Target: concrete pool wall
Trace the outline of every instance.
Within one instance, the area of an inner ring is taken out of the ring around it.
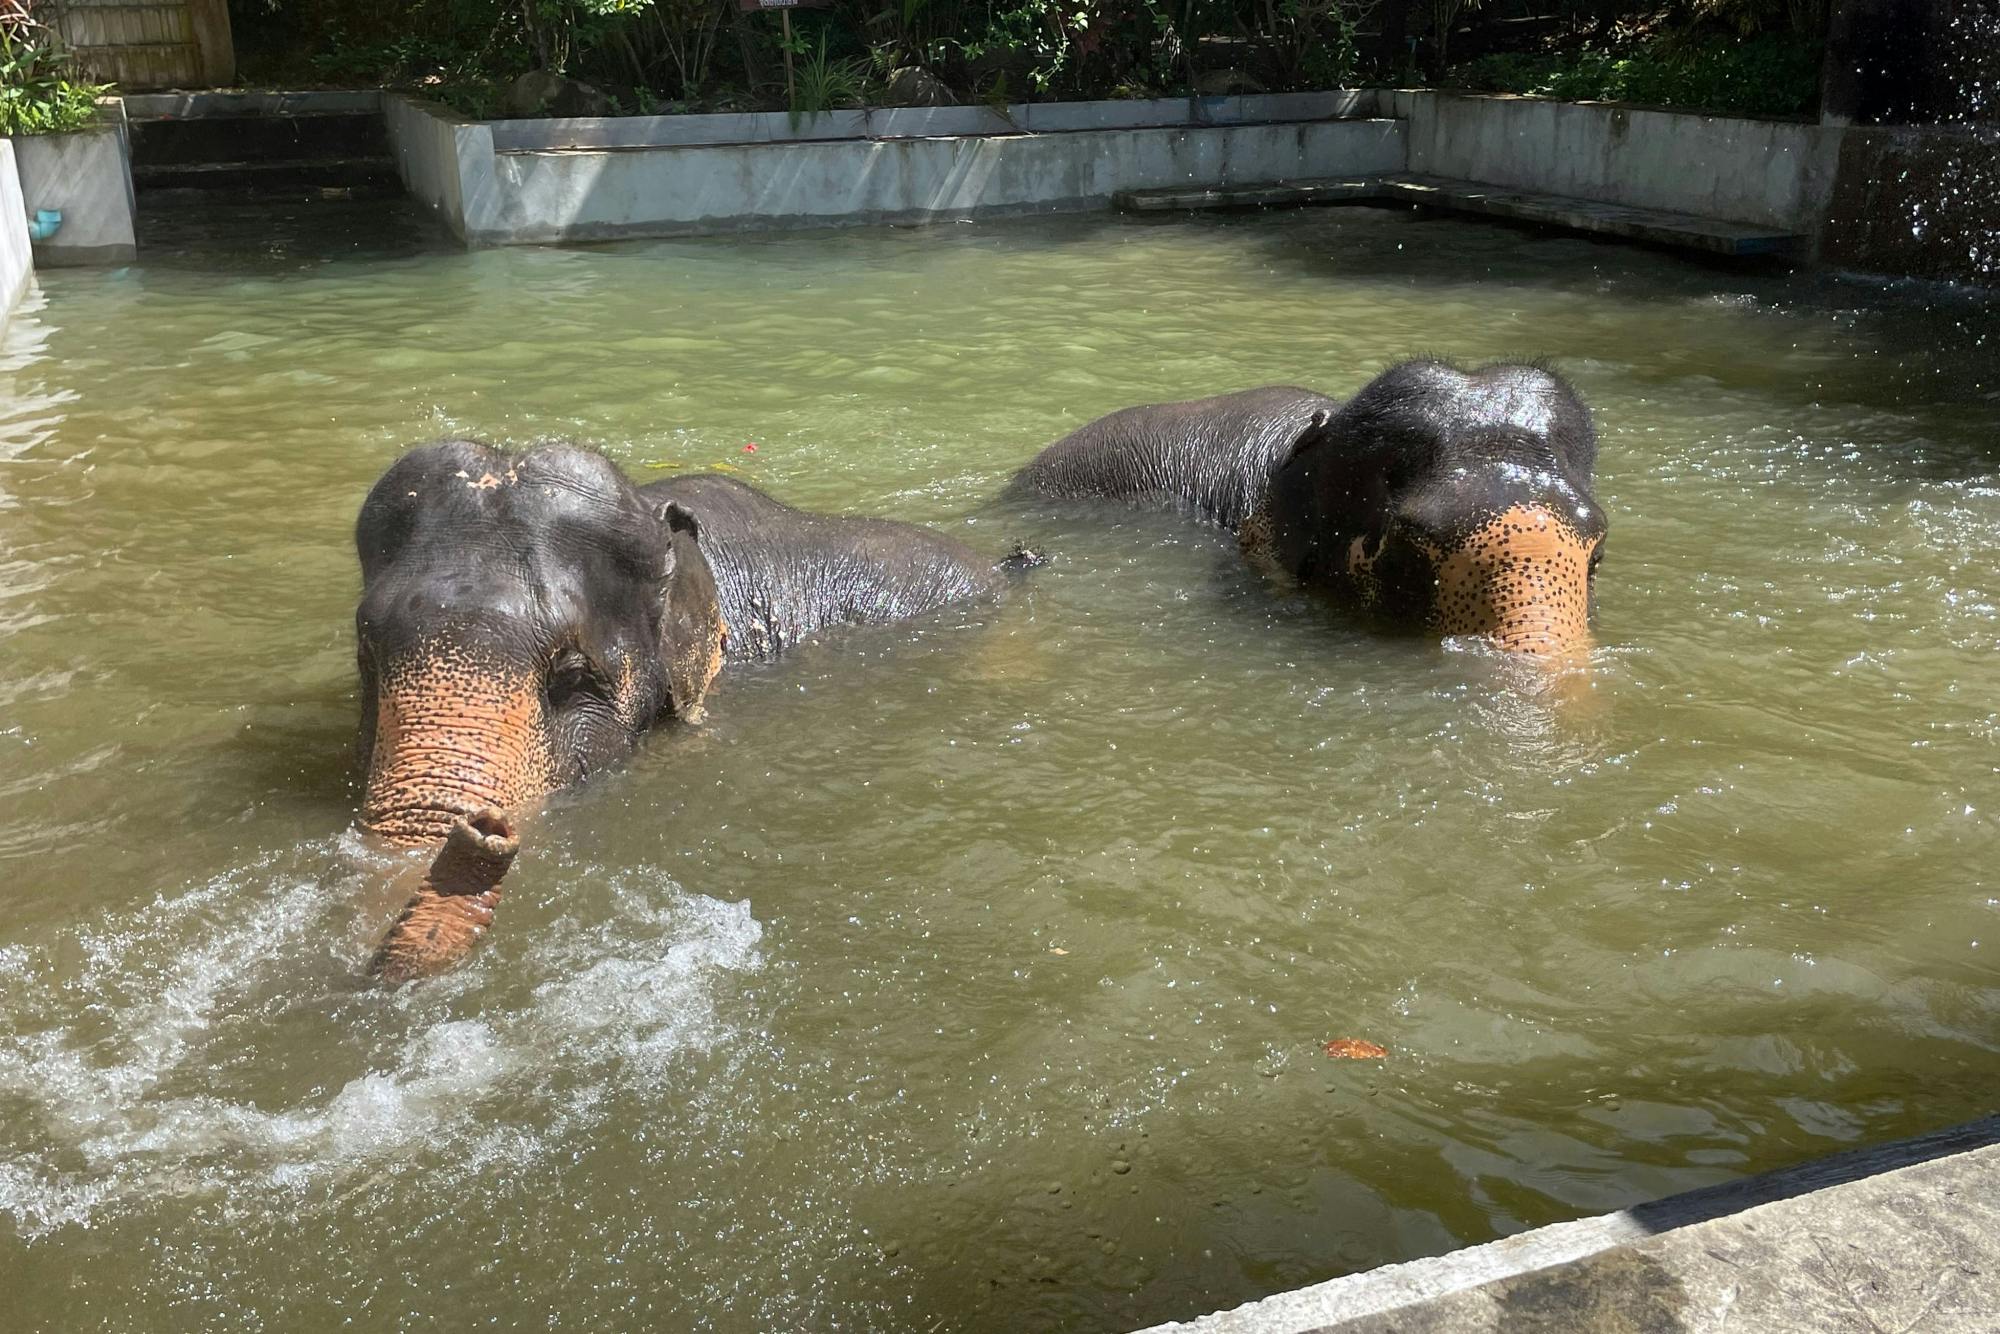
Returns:
[[[393,94],[386,102],[390,139],[407,189],[468,244],[484,245],[847,225],[1108,207],[1118,191],[1198,182],[1249,183],[1310,173],[1402,171],[1405,155],[1400,122],[1352,114],[1365,100],[1356,93],[1226,99],[1195,108],[1207,123],[1190,123],[1190,103],[1092,103],[1010,108],[1006,119],[983,107],[837,113],[792,127],[784,114],[645,119],[635,126],[615,121],[470,122],[428,102]]]
[[[1603,204],[1663,209],[1816,236],[1839,163],[1840,129],[1801,122],[1765,121],[1515,97],[1384,90],[1333,90],[1319,93],[1142,101],[836,112],[793,124],[784,114],[472,122],[428,101],[398,93],[384,98],[390,136],[405,185],[469,245],[486,245],[933,220],[999,214],[1105,208],[1121,192],[1413,173],[1501,185]]]
[[[27,225],[27,214],[19,186],[12,142],[0,138],[0,332],[4,332],[12,311],[26,293],[33,274],[31,246]]]
[[[1409,172],[1512,187],[1601,203],[1677,212],[1813,235],[1825,213],[1838,165],[1842,130],[1808,122],[1736,118],[1585,102],[1567,102],[1513,96],[1381,90],[1377,109],[1405,123]]]
[[[129,263],[136,255],[136,203],[130,163],[130,142],[124,105],[121,99],[109,98],[99,101],[98,125],[70,133],[24,136],[12,139],[15,171],[24,209],[30,215],[45,209],[62,213],[61,225],[51,237],[34,243],[35,262],[43,267]]]

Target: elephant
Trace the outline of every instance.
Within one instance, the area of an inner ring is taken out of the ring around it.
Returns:
[[[388,983],[436,972],[464,954],[485,930],[518,842],[513,820],[524,807],[621,759],[663,718],[698,724],[712,682],[726,660],[771,657],[836,624],[890,622],[1003,589],[1004,575],[966,546],[911,523],[808,514],[725,477],[680,477],[639,488],[600,454],[560,443],[513,453],[474,440],[448,439],[411,449],[371,488],[355,525],[363,588],[355,619],[365,786],[358,824],[391,844],[443,846],[429,876],[378,950],[372,970]]]
[[[1421,624],[1444,636],[1479,636],[1508,651],[1565,658],[1588,650],[1595,575],[1608,526],[1592,492],[1597,442],[1588,410],[1574,389],[1550,369],[1534,364],[1496,363],[1468,371],[1429,357],[1400,363],[1374,378],[1345,404],[1302,387],[1271,386],[1199,400],[1128,408],[1091,422],[1039,453],[1013,480],[1010,495],[1056,499],[1092,498],[1179,509],[1236,534],[1244,556],[1280,581],[1321,589],[1396,621]]]
[[[996,596],[1008,585],[1008,574],[1041,563],[1040,554],[1019,547],[997,563],[977,556],[967,545],[920,526],[891,520],[826,515],[792,508],[732,477],[710,473],[675,476],[643,486],[639,493],[658,507],[676,507],[697,519],[729,630],[725,652],[730,660],[767,660],[835,625],[889,624],[964,599]]]

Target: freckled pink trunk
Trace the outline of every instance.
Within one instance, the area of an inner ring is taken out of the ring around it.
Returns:
[[[455,820],[420,887],[385,936],[369,965],[370,974],[389,987],[438,974],[465,958],[490,925],[500,894],[500,884],[518,852],[518,838],[507,812],[489,806]]]
[[[457,819],[483,808],[516,811],[549,790],[548,756],[537,691],[527,682],[502,679],[452,660],[413,665],[381,688],[369,776],[360,814],[361,826],[391,841],[414,846],[432,845],[445,838]]]

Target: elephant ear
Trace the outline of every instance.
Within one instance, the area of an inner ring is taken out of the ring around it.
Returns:
[[[1323,440],[1326,425],[1331,419],[1331,412],[1325,408],[1317,408],[1311,414],[1309,419],[1301,428],[1296,436],[1286,448],[1274,471],[1281,470],[1288,467],[1305,452]]]
[[[661,525],[662,551],[659,578],[664,580],[673,574],[678,564],[675,542],[677,535],[685,535],[688,540],[699,544],[700,526],[694,515],[675,500],[667,500],[655,506],[654,513]]]
[[[669,500],[658,507],[658,516],[665,525],[669,533],[684,533],[692,539],[698,540],[700,535],[700,525],[695,515],[677,501]]]

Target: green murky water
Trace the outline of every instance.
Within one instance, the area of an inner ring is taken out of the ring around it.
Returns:
[[[442,249],[398,209],[332,209],[314,225],[240,217],[215,236],[163,224],[138,268],[44,275],[48,302],[10,332],[0,368],[0,1268],[13,1328],[439,1328],[480,1320],[577,1328],[1119,1330],[1989,1112],[2000,1067],[2000,607],[2000,317],[1970,300],[1712,269],[1635,249],[1361,210],[1152,225],[1102,219],[468,254]],[[659,734],[628,768],[556,803],[535,825],[488,948],[454,977],[392,998],[353,986],[404,867],[343,833],[354,804],[351,519],[367,486],[404,444],[449,431],[593,441],[633,471],[726,463],[789,501],[932,520],[997,551],[1019,534],[1061,555],[1011,601],[824,645],[727,679],[702,730]],[[1553,357],[1593,402],[1603,435],[1600,495],[1612,516],[1596,662],[1558,687],[1489,654],[1366,635],[1312,604],[1272,597],[1215,538],[1165,520],[995,511],[993,493],[1041,443],[1113,406],[1289,379],[1339,394],[1416,350]],[[1326,1060],[1338,1035],[1386,1044],[1383,1063]]]

